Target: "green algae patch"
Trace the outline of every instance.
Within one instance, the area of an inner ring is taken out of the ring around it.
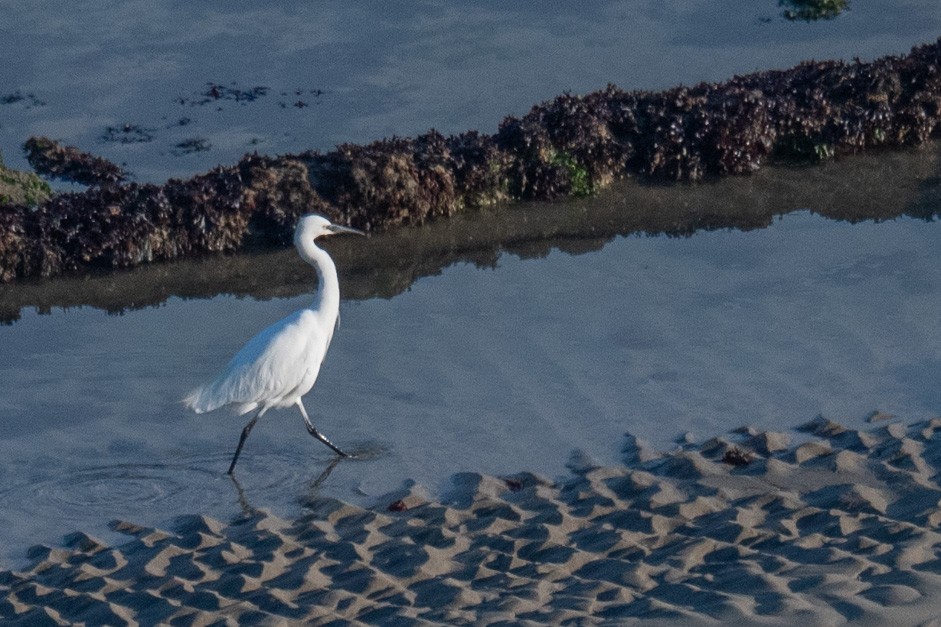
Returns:
[[[49,199],[52,193],[49,185],[34,173],[14,170],[6,168],[0,157],[0,204],[16,204],[30,206],[36,206]]]
[[[784,7],[783,15],[785,19],[792,21],[806,21],[831,20],[836,18],[849,8],[849,0],[779,0],[779,6]]]
[[[591,195],[595,191],[587,168],[582,165],[570,154],[562,152],[556,154],[551,158],[550,162],[554,165],[562,167],[568,174],[570,189],[570,195],[576,197],[582,197]]]

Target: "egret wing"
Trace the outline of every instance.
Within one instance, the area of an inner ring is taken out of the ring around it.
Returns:
[[[258,333],[237,353],[213,381],[195,390],[185,401],[196,412],[210,411],[227,404],[237,404],[241,414],[267,403],[273,404],[298,387],[307,373],[312,342],[312,335],[316,330],[309,317],[311,313],[302,309]]]

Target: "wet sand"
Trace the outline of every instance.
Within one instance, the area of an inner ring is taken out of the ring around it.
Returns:
[[[81,532],[68,536],[61,547],[33,547],[27,570],[0,572],[0,619],[28,624],[176,623],[197,624],[296,621],[324,624],[337,620],[405,624],[581,623],[628,624],[636,620],[676,623],[832,624],[845,621],[864,624],[925,624],[941,612],[941,545],[938,470],[941,465],[941,418],[906,426],[885,415],[873,415],[869,429],[855,430],[819,418],[791,434],[742,430],[660,455],[627,435],[621,465],[598,466],[576,454],[571,461],[572,476],[555,484],[530,473],[498,478],[469,473],[456,476],[454,492],[431,501],[419,485],[385,496],[368,509],[325,498],[310,501],[307,515],[289,521],[245,504],[245,515],[227,524],[201,515],[183,516],[167,531],[116,521],[113,528],[129,536],[128,542],[111,547]]]

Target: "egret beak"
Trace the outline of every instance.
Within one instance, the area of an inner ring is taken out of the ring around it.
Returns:
[[[366,234],[365,232],[355,229],[333,224],[331,224],[325,228],[333,233],[350,233],[365,236]]]

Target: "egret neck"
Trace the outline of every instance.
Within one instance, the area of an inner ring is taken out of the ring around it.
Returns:
[[[339,284],[335,265],[328,253],[316,245],[312,237],[298,233],[295,243],[301,257],[313,267],[317,274],[318,282],[316,295],[311,308],[319,314],[325,320],[335,320],[338,314],[340,297]]]

